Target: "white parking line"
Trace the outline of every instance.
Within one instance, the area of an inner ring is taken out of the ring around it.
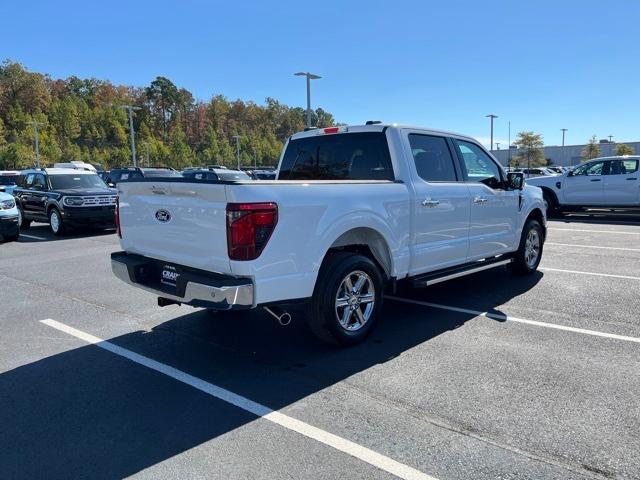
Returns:
[[[598,233],[620,234],[623,235],[640,235],[640,232],[616,231],[603,230],[583,229],[570,229],[562,228],[548,227],[548,230],[557,231],[575,232]]]
[[[579,271],[562,269],[546,267],[538,267],[539,270],[546,271],[562,272],[565,273],[577,274],[593,276],[597,276],[615,278],[635,280],[640,280],[640,277],[613,274],[609,274],[593,272]]]
[[[499,320],[508,321],[560,330],[600,337],[625,341],[636,343],[640,343],[640,338],[614,334],[550,323],[519,318],[501,314],[495,314],[433,303],[392,296],[386,296],[385,298],[401,302],[457,312],[471,314]]]
[[[45,239],[47,238],[34,235],[28,234],[20,233],[20,237],[24,237],[33,239],[42,240],[47,240]]]
[[[561,246],[570,247],[585,248],[604,249],[608,250],[629,251],[640,252],[640,249],[629,248],[617,247],[601,246],[587,245],[569,244],[550,242],[545,242],[545,245]]]
[[[271,409],[254,401],[177,369],[124,348],[54,320],[46,318],[42,323],[72,336],[172,378],[239,408],[347,454],[400,478],[408,480],[438,480],[433,477],[360,445],[343,438]]]

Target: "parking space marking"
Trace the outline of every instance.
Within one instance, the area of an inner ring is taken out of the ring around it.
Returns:
[[[545,245],[562,246],[569,247],[588,248],[601,249],[610,250],[627,251],[640,252],[640,249],[631,248],[617,247],[601,246],[587,245],[569,244],[550,242],[545,242]]]
[[[548,227],[548,230],[557,231],[575,232],[598,233],[618,234],[625,235],[640,235],[640,232],[616,231],[603,230],[583,229],[570,229],[562,228]]]
[[[603,332],[556,324],[531,320],[500,314],[496,314],[434,303],[404,298],[392,296],[386,296],[385,298],[401,302],[457,312],[460,313],[472,314],[476,316],[482,316],[488,318],[525,324],[571,332],[600,337],[631,342],[640,344],[640,338]]]
[[[24,237],[32,239],[43,240],[47,240],[47,238],[29,234],[20,233],[20,237]]]
[[[562,272],[565,273],[577,274],[593,276],[597,276],[615,278],[635,280],[640,280],[640,277],[623,275],[611,274],[593,272],[579,271],[563,269],[554,268],[546,267],[539,267],[539,270],[546,271]]]
[[[242,396],[170,366],[149,358],[77,329],[52,319],[44,319],[41,323],[122,357],[160,373],[255,415],[347,454],[400,478],[407,480],[438,480],[420,471],[360,445],[269,408]]]

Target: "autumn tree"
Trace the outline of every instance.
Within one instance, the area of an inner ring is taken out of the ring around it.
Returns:
[[[547,162],[544,155],[543,139],[541,134],[537,134],[532,131],[524,131],[518,133],[515,142],[518,146],[519,154],[512,159],[513,166],[524,165],[528,168],[536,167],[546,165]]]
[[[634,148],[628,145],[624,144],[618,144],[616,147],[615,153],[620,156],[627,155],[633,155],[636,153],[635,152]]]
[[[601,150],[599,146],[595,134],[589,140],[586,146],[582,149],[581,156],[583,160],[588,160],[600,157],[601,155]]]

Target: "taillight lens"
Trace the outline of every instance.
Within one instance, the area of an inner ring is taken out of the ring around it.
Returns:
[[[120,225],[119,203],[119,197],[116,197],[115,209],[114,214],[114,221],[116,229],[116,232],[119,238],[122,238],[121,230]]]
[[[229,203],[227,207],[227,234],[228,252],[230,260],[252,260],[258,258],[266,245],[277,223],[278,217],[276,203]]]

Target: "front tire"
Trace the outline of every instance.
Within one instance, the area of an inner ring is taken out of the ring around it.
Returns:
[[[60,213],[57,208],[52,208],[49,214],[49,223],[51,231],[54,235],[59,236],[64,234],[65,230],[65,226]]]
[[[25,230],[29,228],[31,224],[31,221],[26,219],[23,212],[22,208],[18,206],[18,226],[19,230]]]
[[[544,232],[540,223],[534,219],[529,219],[526,223],[523,229],[519,248],[515,254],[512,269],[514,273],[522,275],[531,274],[536,271],[541,260],[544,241]]]
[[[322,265],[308,312],[308,324],[312,332],[322,341],[336,345],[345,346],[354,345],[363,341],[371,332],[377,323],[383,300],[383,278],[377,265],[368,257],[350,252],[337,251],[329,254]]]

